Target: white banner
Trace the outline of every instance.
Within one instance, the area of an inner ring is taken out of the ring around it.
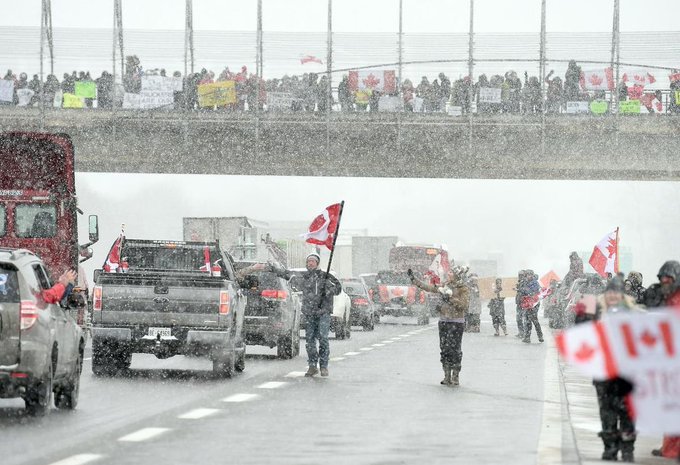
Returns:
[[[33,90],[29,89],[18,89],[17,92],[18,102],[17,106],[28,106],[31,100],[35,93]]]
[[[293,103],[295,99],[292,93],[284,92],[267,92],[267,109],[275,111],[282,111],[291,110]]]
[[[57,90],[55,93],[53,101],[53,107],[56,108],[62,108],[63,94],[62,90]]]
[[[0,102],[13,102],[14,88],[14,82],[10,80],[6,80],[2,79],[4,80],[0,80]]]
[[[123,108],[132,109],[157,109],[161,108],[170,109],[174,108],[174,93],[171,91],[150,91],[146,90],[138,94],[129,93],[125,93],[123,101]]]
[[[496,88],[480,87],[479,90],[479,103],[492,103],[497,104],[501,103],[501,88]]]
[[[183,83],[182,78],[155,76],[142,76],[141,82],[142,86],[142,92],[149,91],[155,91],[168,92],[181,91],[183,88]]]
[[[571,102],[566,102],[566,113],[571,114],[586,114],[590,113],[590,103],[581,101],[575,101]]]
[[[403,105],[401,97],[391,96],[380,96],[378,103],[378,108],[380,112],[395,112],[403,110]]]

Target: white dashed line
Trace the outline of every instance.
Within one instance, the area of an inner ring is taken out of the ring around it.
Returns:
[[[141,442],[153,438],[162,434],[170,430],[169,428],[150,427],[141,429],[135,432],[122,437],[118,439],[118,441],[129,442]]]
[[[372,345],[374,347],[382,347],[386,345],[382,343],[377,343]]]
[[[219,409],[205,408],[197,408],[199,409],[192,410],[188,412],[178,416],[178,418],[183,419],[198,419],[206,417],[214,414],[220,411]]]
[[[88,361],[92,359],[92,357],[87,357],[89,358],[85,358],[82,360],[87,361]],[[84,455],[88,455],[86,454],[81,454]]]
[[[359,352],[348,352],[343,355],[348,356],[353,356],[358,355],[361,353]]]
[[[272,381],[270,382],[266,382],[256,387],[259,389],[276,389],[284,386],[288,384],[289,383],[278,381]]]
[[[341,361],[347,359],[344,357],[333,357],[335,358],[330,358],[330,361],[336,362],[337,361]]]
[[[410,335],[412,334],[401,334],[403,335],[398,335],[403,338],[408,337],[412,336]]]
[[[370,351],[375,349],[371,347],[363,347],[365,348],[361,348],[358,350],[363,351]]]
[[[393,341],[398,341],[402,339],[401,337],[395,337],[391,338]]]
[[[390,344],[394,342],[395,341],[389,340],[385,340],[381,342],[384,344]]]
[[[304,371],[294,371],[285,375],[286,378],[293,378],[302,377],[306,374],[305,373]]]
[[[226,398],[222,399],[222,402],[244,402],[253,400],[260,396],[256,395],[258,394],[246,393],[238,393],[240,394],[235,394]]]
[[[56,462],[49,465],[82,465],[99,459],[104,456],[97,454],[78,454]]]

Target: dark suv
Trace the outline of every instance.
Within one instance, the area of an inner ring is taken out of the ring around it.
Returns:
[[[362,326],[365,331],[373,331],[376,320],[375,308],[368,290],[361,280],[355,279],[342,280],[343,288],[350,298],[351,302],[350,317],[350,324],[353,326]]]
[[[271,348],[277,346],[277,357],[284,359],[290,359],[299,355],[300,349],[299,329],[301,317],[301,306],[298,294],[291,291],[288,281],[269,271],[249,271],[248,269],[257,263],[241,261],[235,263],[235,268],[241,277],[240,283],[247,298],[244,327],[246,344],[267,346]]]
[[[35,415],[43,415],[48,412],[53,396],[56,407],[62,409],[74,409],[78,403],[79,387],[86,338],[77,323],[77,309],[62,308],[59,304],[47,304],[41,297],[41,292],[49,289],[51,284],[42,261],[33,253],[24,249],[17,250],[0,248],[0,398],[24,398],[26,410]]]

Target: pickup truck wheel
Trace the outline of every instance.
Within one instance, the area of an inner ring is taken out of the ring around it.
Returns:
[[[213,359],[213,372],[216,376],[225,378],[229,378],[233,376],[235,368],[234,355],[230,355],[226,357],[220,357]]]
[[[124,350],[117,353],[115,359],[115,367],[119,370],[126,370],[130,368],[132,357],[132,352]]]
[[[364,320],[363,329],[365,331],[373,331],[374,329],[374,320],[371,316],[367,317],[365,321]]]
[[[83,353],[81,348],[78,355],[74,372],[71,378],[67,382],[67,384],[59,389],[54,398],[55,407],[59,409],[72,410],[78,406],[80,378],[82,371],[82,367]]]
[[[48,413],[52,402],[53,388],[53,364],[51,359],[48,365],[48,372],[43,379],[37,382],[27,390],[27,392],[24,398],[26,410],[31,416],[43,416]]]

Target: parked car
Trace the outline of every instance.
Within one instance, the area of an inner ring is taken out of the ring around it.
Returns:
[[[254,266],[257,262],[238,261],[234,264],[247,300],[245,311],[244,331],[247,344],[267,346],[271,348],[277,346],[277,357],[284,359],[290,359],[300,354],[300,342],[299,331],[301,315],[301,303],[299,294],[292,291],[288,281],[279,277],[275,273],[266,271],[249,271],[248,268]]]
[[[369,291],[359,278],[351,278],[353,279],[342,280],[343,289],[350,298],[351,303],[350,314],[350,325],[355,326],[362,326],[365,331],[370,331],[374,330],[376,312],[374,305],[369,295]]]
[[[121,258],[120,268],[127,272],[108,272],[96,271],[92,306],[93,310],[92,343],[93,352],[92,369],[96,375],[112,374],[130,367],[132,353],[150,353],[161,359],[180,354],[206,356],[213,361],[213,372],[220,376],[230,376],[236,371],[243,371],[245,367],[245,344],[243,328],[246,301],[237,282],[231,257],[219,248],[219,243],[128,239],[123,238],[113,247],[118,249],[117,256]]]
[[[53,398],[56,407],[60,409],[75,409],[78,403],[80,381],[85,343],[85,336],[77,321],[78,315],[76,308],[63,308],[58,304],[47,304],[41,297],[41,292],[50,289],[52,285],[41,259],[33,253],[25,249],[0,248],[0,398],[23,398],[27,410],[34,415],[43,415],[48,412]]]
[[[331,332],[334,332],[337,339],[349,339],[351,336],[351,326],[350,322],[351,306],[351,301],[349,297],[343,289],[340,293],[333,298],[333,312],[331,316]],[[304,268],[295,268],[289,270],[293,275],[300,275],[307,270]],[[291,288],[297,292],[299,292],[296,282],[296,276],[293,276],[290,280]],[[301,328],[305,330],[305,318],[303,313],[301,320]],[[332,270],[330,274],[336,275]]]

